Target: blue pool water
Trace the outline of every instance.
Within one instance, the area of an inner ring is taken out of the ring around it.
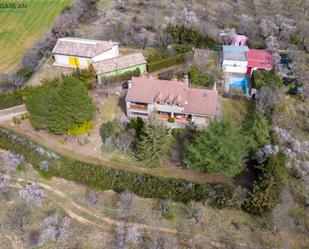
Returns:
[[[243,89],[246,94],[249,94],[248,84],[247,79],[246,77],[232,76],[230,77],[229,78],[229,83],[230,89]]]

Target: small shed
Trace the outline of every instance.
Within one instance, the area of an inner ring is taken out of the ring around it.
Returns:
[[[248,68],[247,73],[252,73],[252,71],[257,70],[271,70],[273,67],[272,56],[268,51],[264,50],[254,49],[250,49],[247,53],[248,64]]]
[[[232,35],[232,41],[231,45],[236,46],[246,46],[248,41],[248,37],[244,35],[239,35],[235,34],[237,35]]]
[[[92,63],[92,67],[93,67],[96,74],[97,75],[98,83],[101,84],[103,79],[107,77],[111,77],[123,74],[132,72],[138,69],[140,73],[141,74],[145,73],[147,69],[146,66],[147,62],[142,53],[138,52],[140,53],[134,53],[117,57],[112,59],[101,61],[96,62]]]

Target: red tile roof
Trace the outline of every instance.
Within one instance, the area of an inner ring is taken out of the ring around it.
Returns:
[[[193,88],[189,88],[188,84],[176,80],[172,81],[155,79],[156,78],[140,77],[133,77],[131,81],[132,85],[128,92],[125,101],[151,104],[157,102],[166,104],[177,105],[185,108],[184,109],[183,112],[189,114],[196,114],[203,115],[212,116],[216,115],[217,99],[217,91],[213,90],[199,89]]]
[[[248,67],[253,68],[258,68],[269,69],[273,68],[272,57],[270,53],[265,50],[251,49],[247,52]]]

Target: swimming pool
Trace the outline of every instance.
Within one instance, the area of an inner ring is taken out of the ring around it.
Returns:
[[[230,76],[229,79],[229,85],[231,90],[238,90],[242,89],[246,94],[249,94],[248,82],[247,77],[234,76]]]

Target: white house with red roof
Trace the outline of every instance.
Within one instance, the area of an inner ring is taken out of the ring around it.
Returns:
[[[248,64],[247,69],[247,73],[251,74],[254,70],[271,70],[273,67],[272,57],[270,53],[268,51],[264,50],[255,49],[251,49],[246,53]]]
[[[161,80],[150,77],[142,76],[144,77],[133,77],[129,84],[128,92],[125,100],[126,102],[127,116],[130,118],[134,118],[139,117],[147,119],[154,114],[158,119],[166,121],[171,117],[177,122],[185,124],[189,122],[192,122],[198,125],[207,125],[209,120],[216,116],[217,108],[217,102],[218,92],[215,90],[208,90],[204,89],[190,88],[187,82],[185,82],[174,80]]]

